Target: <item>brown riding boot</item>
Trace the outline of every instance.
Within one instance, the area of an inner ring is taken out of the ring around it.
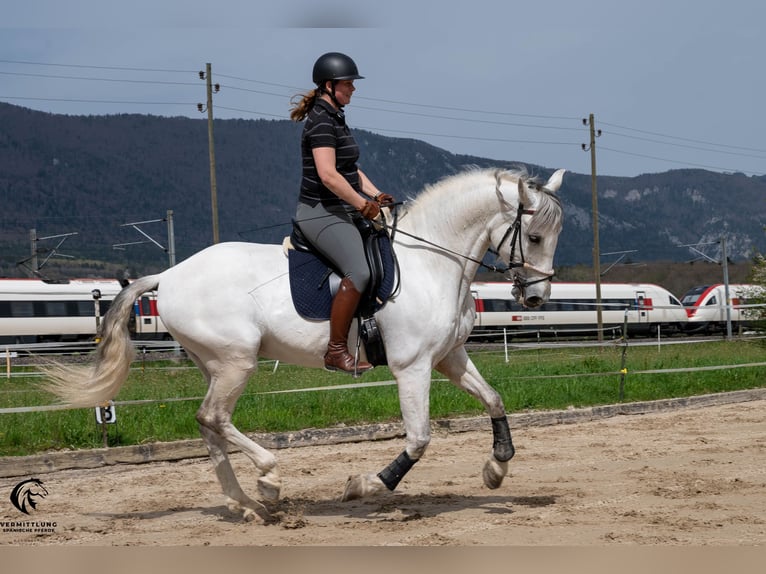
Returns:
[[[324,357],[326,369],[330,371],[340,371],[352,374],[360,374],[374,368],[370,363],[361,361],[355,366],[355,357],[348,352],[348,335],[361,294],[354,286],[351,280],[343,277],[338,291],[332,303],[330,321],[330,338],[327,352]]]

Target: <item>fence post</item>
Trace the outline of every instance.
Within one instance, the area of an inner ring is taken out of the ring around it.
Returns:
[[[628,309],[626,309],[624,313],[623,334],[623,344],[620,373],[619,396],[619,401],[622,402],[624,398],[624,392],[625,378],[627,373],[626,362],[626,356],[628,345],[628,336],[627,332],[628,324]]]
[[[101,426],[103,447],[106,448],[108,447],[108,436],[106,416],[106,410],[103,405],[99,406],[101,419]]]

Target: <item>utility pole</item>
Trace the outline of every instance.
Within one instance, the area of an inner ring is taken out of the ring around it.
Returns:
[[[206,72],[199,72],[200,79],[206,79],[207,95],[207,102],[206,106],[208,119],[208,130],[210,173],[213,238],[214,244],[219,242],[219,231],[218,212],[217,191],[213,129],[213,108],[212,101],[213,89],[216,93],[221,89],[219,84],[212,85],[211,63],[206,63]],[[202,104],[198,104],[198,111],[204,112]]]
[[[37,240],[36,229],[32,228],[30,231],[31,253],[30,259],[31,263],[31,268],[32,274],[36,276],[39,270],[38,262],[37,245]]]
[[[30,230],[30,236],[31,250],[30,257],[18,262],[17,265],[22,265],[30,270],[34,276],[40,276],[40,270],[46,265],[50,258],[55,256],[73,259],[75,256],[60,254],[58,250],[68,238],[78,234],[78,232],[73,232],[38,238],[35,227]],[[38,257],[40,250],[38,246],[40,241],[50,240],[48,239],[61,239],[54,248],[46,250],[48,254],[41,263]],[[31,261],[31,267],[26,264]]]
[[[731,308],[731,302],[729,282],[728,263],[728,258],[726,240],[725,236],[722,236],[718,243],[721,245],[721,261],[712,258],[697,248],[698,246],[707,245],[712,245],[716,244],[715,242],[702,244],[691,244],[681,245],[678,247],[686,247],[712,263],[720,264],[722,267],[724,286],[725,307],[727,330],[727,340],[732,339]]]
[[[729,283],[727,249],[725,236],[722,236],[720,242],[721,242],[723,275],[724,282],[726,319],[727,337],[726,335],[727,340],[732,340],[731,301]]]
[[[168,242],[168,246],[169,266],[172,267],[176,265],[175,242],[174,231],[173,214],[173,210],[167,210],[166,214],[167,224]]]
[[[167,253],[169,260],[169,267],[173,267],[176,263],[175,258],[175,243],[173,223],[173,210],[167,210],[167,223],[169,247],[167,249],[161,244],[138,226],[146,224],[157,223],[165,220],[159,219],[126,223],[121,225],[121,227],[131,226],[139,233],[146,238],[146,241],[142,241],[113,244],[111,248],[115,249],[124,250],[126,246],[140,244],[149,242],[152,243]]]
[[[601,130],[595,131],[594,115],[590,114],[588,119],[582,119],[584,125],[589,125],[590,131],[590,145],[581,144],[584,151],[590,150],[591,161],[592,195],[592,214],[593,238],[593,250],[592,254],[596,292],[596,302],[598,337],[599,342],[603,342],[603,321],[601,301],[601,284],[600,261],[598,212],[596,166],[595,138],[601,135]]]

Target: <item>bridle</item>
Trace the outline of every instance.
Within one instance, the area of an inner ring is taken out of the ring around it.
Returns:
[[[489,266],[482,263],[482,266],[496,272],[503,273],[521,268],[531,270],[543,276],[532,281],[527,280],[514,271],[512,274],[514,286],[521,289],[545,281],[550,281],[554,274],[554,270],[543,270],[525,261],[522,243],[519,239],[521,229],[522,215],[534,215],[537,210],[525,209],[524,204],[519,204],[515,220],[508,228],[495,248],[489,250],[498,257],[500,248],[510,235],[510,247],[509,262],[507,268],[502,270],[494,266]],[[520,261],[514,261],[517,243],[519,249]]]
[[[544,270],[525,261],[522,244],[519,239],[521,231],[522,215],[534,215],[537,210],[525,209],[523,204],[519,204],[515,218],[503,235],[496,248],[490,248],[489,252],[499,257],[500,246],[510,237],[510,252],[508,266],[490,265],[467,255],[456,252],[419,236],[405,232],[398,228],[398,212],[397,208],[403,202],[397,202],[391,205],[394,216],[393,224],[388,224],[383,217],[382,225],[391,231],[391,239],[393,240],[395,234],[399,233],[436,248],[440,250],[473,262],[489,271],[504,274],[512,271],[514,287],[522,290],[529,286],[545,281],[550,281],[555,272],[551,270]],[[528,281],[515,271],[517,269],[528,269],[543,276],[532,281]],[[517,243],[519,249],[520,261],[514,261]]]

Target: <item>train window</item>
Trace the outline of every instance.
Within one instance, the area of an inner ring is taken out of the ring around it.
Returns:
[[[75,316],[82,317],[94,316],[95,312],[94,305],[92,301],[76,301],[75,303],[76,305]],[[102,313],[103,311],[103,302],[101,305]]]
[[[31,301],[12,301],[10,305],[10,317],[34,317],[34,303]]]
[[[505,299],[487,299],[483,301],[484,303],[484,312],[498,312],[519,311],[524,310],[522,306],[514,301]],[[148,315],[150,314],[149,310],[143,312]],[[148,305],[149,301],[148,298],[145,298]]]
[[[149,297],[141,297],[140,301],[141,305],[141,316],[151,316],[151,306]]]
[[[10,302],[6,301],[0,301],[0,317],[5,318],[11,317],[11,309]]]
[[[67,301],[48,301],[44,303],[44,312],[43,314],[47,317],[63,317],[68,315],[67,310]]]
[[[716,305],[717,304],[717,300],[716,296],[712,296],[708,301],[706,304],[706,306],[712,305]]]

